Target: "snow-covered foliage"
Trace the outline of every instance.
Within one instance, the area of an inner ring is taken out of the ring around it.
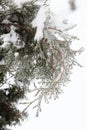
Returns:
[[[49,102],[49,99],[57,99],[60,93],[62,92],[61,87],[66,85],[66,83],[70,80],[70,76],[73,65],[79,65],[76,60],[75,58],[76,54],[81,52],[82,50],[81,49],[77,51],[71,49],[72,40],[73,41],[77,39],[77,37],[69,34],[69,30],[74,28],[77,25],[73,25],[70,23],[68,23],[68,20],[64,18],[65,19],[60,19],[58,25],[55,15],[51,11],[50,6],[48,1],[42,1],[35,0],[37,1],[32,1],[26,2],[21,4],[21,6],[12,5],[12,3],[8,4],[3,3],[3,6],[0,7],[0,9],[2,12],[0,15],[0,32],[1,30],[0,37],[0,88],[0,92],[4,91],[5,99],[6,97],[7,104],[2,105],[4,106],[10,104],[9,109],[12,110],[12,104],[18,100],[16,99],[24,98],[25,94],[24,92],[27,91],[28,93],[29,99],[28,104],[27,101],[21,102],[21,104],[26,104],[28,105],[19,113],[19,111],[14,111],[13,116],[18,116],[16,120],[16,122],[18,122],[21,115],[25,113],[27,109],[31,106],[35,109],[36,109],[36,116],[39,116],[38,115],[41,110],[41,105],[42,101]],[[6,126],[6,123],[10,125],[12,116],[10,118],[9,116],[9,124],[7,121],[7,115],[5,116],[4,114],[4,116],[0,113],[3,118],[6,118],[5,123]],[[16,118],[12,118],[13,123],[14,125],[15,119]],[[6,6],[8,7],[4,9],[5,5]],[[2,104],[2,99],[0,99],[0,100]],[[20,105],[20,102],[17,103]],[[15,98],[15,94],[16,92],[16,96]]]

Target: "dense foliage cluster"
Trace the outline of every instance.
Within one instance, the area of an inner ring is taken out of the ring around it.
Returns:
[[[25,84],[19,85],[17,82],[18,81],[23,82],[27,76],[25,76],[27,72],[26,71],[24,67],[23,70],[25,72],[20,72],[23,66],[23,64],[26,64],[24,60],[24,56],[28,54],[29,56],[32,52],[33,54],[33,49],[36,43],[35,41],[34,43],[34,37],[36,29],[32,28],[31,25],[32,20],[35,18],[35,15],[38,10],[38,6],[33,4],[32,2],[24,3],[21,8],[16,7],[11,1],[3,0],[4,1],[0,1],[0,130],[7,130],[7,125],[14,125],[18,123],[23,117],[23,114],[25,117],[25,114],[21,112],[20,111],[16,106],[16,103],[17,105],[19,99],[24,98],[25,96],[26,87],[22,86]],[[18,37],[16,42],[14,45],[14,43],[10,41],[6,42],[4,41],[4,37],[9,35],[10,36],[9,40],[16,34],[17,38]],[[8,80],[12,80],[12,83],[8,83]],[[14,29],[14,34],[12,34],[12,29]],[[20,56],[16,57],[16,53],[20,54],[18,55]],[[17,79],[17,76],[18,76],[19,79]],[[20,73],[20,77],[19,75]],[[24,77],[23,75],[24,73]]]
[[[32,22],[36,16],[37,13],[40,7],[37,5],[32,1],[24,3],[22,5],[20,8],[14,5],[12,1],[10,0],[1,0],[0,3],[0,130],[7,130],[7,125],[12,125],[18,123],[23,116],[27,108],[31,105],[32,105],[34,106],[32,107],[37,109],[37,116],[39,115],[38,114],[41,110],[41,103],[43,99],[48,103],[49,99],[53,97],[54,99],[58,98],[58,94],[61,93],[61,85],[65,85],[66,82],[69,81],[69,75],[71,71],[73,65],[77,64],[75,57],[77,51],[73,51],[70,46],[72,42],[73,39],[77,38],[69,35],[68,36],[67,30],[58,30],[57,28],[50,24],[50,17],[47,17],[45,22],[44,25],[43,34],[43,38],[42,38],[38,41],[34,39],[37,29],[36,27],[32,27]],[[16,106],[16,105],[20,99],[25,97],[25,93],[27,90],[31,97],[33,92],[33,101],[30,97],[28,104],[28,105],[21,113],[20,111]]]

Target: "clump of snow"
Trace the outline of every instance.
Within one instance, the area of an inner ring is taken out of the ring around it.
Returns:
[[[21,4],[25,2],[27,2],[27,0],[13,0],[16,5],[20,7],[21,7]]]
[[[4,48],[5,47],[11,43],[13,43],[15,47],[16,45],[19,49],[21,47],[19,46],[23,46],[21,45],[19,45],[20,41],[19,36],[15,31],[16,28],[15,28],[12,24],[10,33],[7,34],[3,34],[0,38],[3,39],[3,43],[2,47]],[[23,43],[21,43],[21,44],[22,44]],[[18,44],[17,44],[17,43],[18,43]]]
[[[33,27],[37,27],[36,35],[35,36],[35,40],[39,41],[43,36],[44,22],[46,21],[47,15],[49,11],[49,6],[42,6],[39,11],[35,19],[34,19],[32,23]]]
[[[1,60],[0,61],[0,65],[4,65],[5,63],[3,59]]]
[[[12,24],[10,27],[11,31],[7,34],[5,34],[1,35],[0,39],[3,39],[3,43],[5,43],[1,46],[4,47],[8,45],[8,44],[12,42],[12,43],[16,44],[19,36],[17,34],[15,31],[16,27],[15,28]],[[2,23],[10,24],[9,23],[11,22],[9,20],[5,19],[4,19]]]

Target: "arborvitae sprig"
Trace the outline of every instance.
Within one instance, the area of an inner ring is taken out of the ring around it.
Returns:
[[[20,70],[18,70],[19,65],[21,62],[22,58],[23,58],[27,55],[31,55],[29,54],[33,53],[33,48],[35,47],[36,43],[35,41],[34,43],[34,37],[36,29],[32,28],[31,25],[32,20],[35,18],[36,13],[38,10],[38,6],[33,4],[30,2],[25,3],[21,6],[24,8],[19,8],[9,1],[7,3],[7,0],[2,0],[4,1],[0,1],[0,43],[0,130],[7,130],[7,125],[15,125],[20,122],[20,120],[24,118],[26,115],[26,113],[24,112],[20,112],[20,111],[16,106],[19,100],[25,97],[25,92],[27,88],[25,82],[27,81],[25,80],[24,84],[22,79],[18,80],[16,76],[16,75],[20,73],[21,74]],[[11,41],[5,42],[4,41],[3,33],[5,36],[8,35],[10,36],[10,39],[14,34],[12,36],[11,30],[12,32],[12,25],[14,29],[15,28],[14,32],[18,38],[15,44]],[[10,84],[8,81],[10,80],[8,79],[14,80],[14,83]],[[21,75],[24,77],[21,77],[25,79],[25,76]],[[27,71],[24,73],[28,73]],[[15,55],[18,54],[18,56]],[[27,75],[26,78],[27,80]],[[18,83],[20,82],[21,84]]]
[[[39,8],[34,2],[30,1],[23,4],[20,8],[10,4],[5,5],[9,8],[5,8],[7,9],[7,12],[4,13],[4,9],[3,7],[0,16],[0,36],[1,34],[0,41],[0,87],[0,129],[7,129],[6,125],[10,125],[18,123],[22,118],[24,113],[26,112],[27,108],[33,105],[33,108],[37,110],[36,114],[38,117],[38,115],[41,110],[41,104],[43,100],[43,99],[48,103],[50,98],[57,99],[59,95],[61,92],[61,86],[67,84],[65,83],[69,81],[69,76],[71,72],[73,65],[74,65],[78,64],[75,59],[77,52],[81,52],[81,50],[77,51],[72,50],[70,46],[72,42],[72,41],[76,39],[76,37],[68,35],[67,30],[67,29],[63,31],[61,29],[59,30],[55,27],[51,26],[50,21],[48,16],[47,20],[44,23],[43,33],[43,37],[38,41],[35,40],[35,35],[37,31],[37,28],[32,27],[32,22],[35,17],[37,12],[38,12]],[[28,86],[28,90],[30,98],[28,103],[26,102],[22,104],[28,104],[28,105],[21,113],[16,107],[16,103],[18,103],[19,99],[24,98],[25,96],[25,92]],[[5,34],[4,36],[8,36],[10,37],[9,41],[4,41],[4,39],[3,34]],[[10,41],[14,39],[14,34],[16,37],[15,41]],[[13,83],[10,83],[12,79]],[[30,84],[32,83],[33,85]],[[32,98],[33,95],[33,100]]]

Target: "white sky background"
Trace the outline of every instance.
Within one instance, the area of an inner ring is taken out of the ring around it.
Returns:
[[[81,68],[77,66],[74,67],[73,70],[71,77],[71,82],[68,83],[66,88],[62,88],[64,93],[60,95],[58,100],[54,101],[50,101],[49,105],[45,104],[43,105],[42,111],[37,119],[33,117],[34,118],[29,117],[28,119],[23,122],[21,126],[18,126],[13,129],[18,130],[61,130],[87,130],[87,0],[76,0],[76,4],[77,8],[74,12],[69,9],[68,0],[49,0],[50,2],[52,11],[55,13],[56,17],[56,23],[59,24],[61,24],[57,22],[61,21],[61,19],[65,18],[69,21],[75,24],[77,24],[77,27],[76,27],[72,30],[69,32],[79,37],[80,40],[73,43],[72,47],[75,49],[79,49],[80,47],[84,47],[85,50],[81,55],[77,56],[78,63],[79,62],[83,67]],[[14,0],[19,3],[22,0]]]

